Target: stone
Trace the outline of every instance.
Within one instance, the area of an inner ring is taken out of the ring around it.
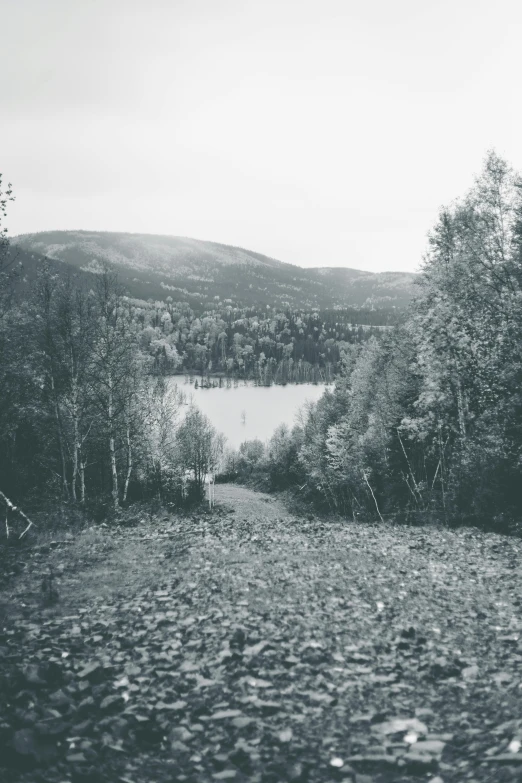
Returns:
[[[42,675],[43,671],[41,666],[36,664],[28,664],[23,668],[22,673],[25,680],[28,685],[35,687],[41,687],[46,685],[46,681]]]
[[[14,733],[12,740],[12,746],[16,753],[28,759],[32,759],[37,762],[49,761],[57,757],[57,750],[56,745],[52,742],[42,740],[32,729],[21,729]]]
[[[503,753],[496,756],[489,757],[484,759],[485,762],[490,763],[496,763],[504,765],[511,765],[522,766],[522,753]]]
[[[410,771],[418,773],[428,771],[437,766],[437,761],[433,756],[427,753],[422,753],[410,751],[402,758],[406,766]]]
[[[93,661],[88,664],[78,673],[78,677],[81,679],[87,678],[91,678],[97,671],[101,669],[101,665],[99,661]]]
[[[57,707],[68,707],[71,703],[71,697],[66,694],[61,688],[51,694],[49,697],[50,702]]]
[[[31,729],[21,729],[14,733],[12,744],[15,750],[19,755],[30,756],[35,755],[36,739],[34,731]]]
[[[92,696],[88,696],[79,703],[78,708],[78,713],[82,713],[88,712],[95,707],[95,702]]]
[[[34,725],[34,730],[41,736],[59,736],[65,734],[70,728],[70,723],[59,719],[53,718],[55,719],[43,720],[37,721]]]
[[[74,732],[81,736],[88,734],[91,730],[93,726],[93,722],[88,719],[74,725]]]
[[[85,754],[82,752],[78,753],[68,754],[66,757],[66,761],[69,763],[85,763],[87,760]]]
[[[431,739],[433,740],[425,740],[419,741],[412,745],[409,754],[426,754],[440,758],[444,749],[446,743],[440,740]]]
[[[355,755],[346,759],[348,763],[354,766],[372,766],[376,768],[396,768],[396,761],[395,757],[384,753],[376,753],[373,755]]]
[[[103,699],[100,705],[100,708],[105,711],[106,710],[110,710],[114,709],[118,706],[123,706],[124,702],[123,698],[118,695],[109,695]]]

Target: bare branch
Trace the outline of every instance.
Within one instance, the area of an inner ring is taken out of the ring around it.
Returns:
[[[7,509],[14,513],[16,512],[28,523],[26,528],[24,530],[19,536],[19,540],[23,538],[33,524],[33,522],[26,516],[24,512],[12,503],[3,492],[0,491],[0,499],[3,500],[7,507],[6,514],[6,527],[8,532],[7,517]]]

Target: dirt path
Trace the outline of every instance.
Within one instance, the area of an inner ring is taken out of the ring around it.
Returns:
[[[278,499],[276,496],[250,490],[246,488],[232,484],[216,484],[216,502],[220,505],[233,510],[236,517],[244,515],[245,516],[251,515],[269,520],[274,520],[283,517],[288,516],[288,511]]]
[[[128,529],[93,528],[66,542],[27,556],[28,568],[2,597],[5,615],[0,636],[1,691],[8,696],[0,720],[0,741],[7,749],[3,781],[162,783],[169,781],[354,781],[358,783],[429,780],[437,776],[444,781],[517,781],[522,770],[522,754],[515,751],[522,738],[521,704],[522,688],[520,541],[472,532],[357,525],[296,518],[275,498],[231,485],[216,486],[217,512],[186,519],[166,517]],[[60,597],[52,608],[42,604],[41,578],[52,564]]]

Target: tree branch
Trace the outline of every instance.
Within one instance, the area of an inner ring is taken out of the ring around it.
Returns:
[[[33,522],[17,507],[10,501],[4,493],[0,491],[0,497],[4,502],[9,510],[13,512],[18,512],[19,515],[28,523],[26,527],[19,537],[19,541],[23,538],[33,524]]]

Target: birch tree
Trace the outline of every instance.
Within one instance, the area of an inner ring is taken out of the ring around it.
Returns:
[[[132,444],[129,418],[132,399],[136,393],[136,377],[139,371],[136,337],[128,313],[122,305],[123,292],[114,275],[106,271],[97,278],[94,292],[96,317],[95,332],[90,360],[89,373],[93,396],[101,416],[107,448],[110,476],[112,504],[114,510],[119,510],[121,481],[118,453],[120,446],[116,440],[123,430],[127,449],[127,466],[132,469]]]

